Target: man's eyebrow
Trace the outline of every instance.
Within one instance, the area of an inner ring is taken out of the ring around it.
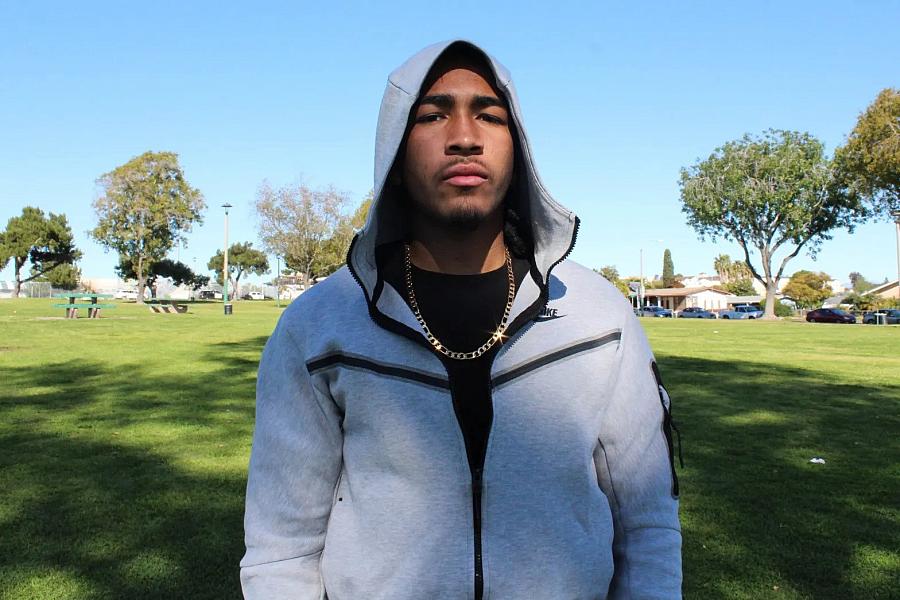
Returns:
[[[480,109],[491,107],[496,107],[506,109],[505,103],[495,96],[478,95],[473,99],[472,104],[473,108]]]
[[[446,94],[439,94],[437,95],[431,95],[425,96],[419,101],[419,105],[430,104],[446,110],[451,108],[454,106],[455,102],[454,98],[450,95]]]
[[[429,104],[445,110],[451,109],[455,105],[456,101],[454,96],[447,94],[437,94],[422,97],[419,102],[419,106]],[[497,107],[506,109],[505,103],[499,98],[495,96],[477,95],[472,100],[471,107],[478,110],[490,107]]]

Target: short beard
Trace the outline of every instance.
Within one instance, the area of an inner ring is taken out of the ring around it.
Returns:
[[[412,200],[413,205],[423,219],[433,224],[456,234],[468,234],[473,232],[492,217],[493,212],[484,213],[471,204],[466,202],[454,208],[448,213],[443,213],[426,204],[419,204]]]

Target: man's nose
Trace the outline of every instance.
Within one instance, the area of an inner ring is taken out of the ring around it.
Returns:
[[[451,118],[446,145],[446,153],[450,155],[479,155],[483,153],[483,142],[480,131],[475,120],[476,119],[466,116]]]

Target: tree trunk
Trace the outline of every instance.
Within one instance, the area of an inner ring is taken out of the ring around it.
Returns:
[[[775,319],[775,296],[777,289],[777,281],[775,281],[770,278],[766,283],[766,294],[765,309],[763,319]]]
[[[139,276],[137,279],[137,297],[136,302],[140,304],[144,304],[144,295],[146,287],[146,277]]]
[[[22,285],[21,274],[21,269],[25,263],[24,259],[20,261],[18,257],[14,257],[15,273],[15,285],[13,297],[18,298],[20,294]]]
[[[138,288],[137,291],[137,297],[136,302],[140,304],[144,304],[144,292],[146,285],[146,278],[143,272],[143,256],[139,255],[138,260],[138,266],[136,271]]]

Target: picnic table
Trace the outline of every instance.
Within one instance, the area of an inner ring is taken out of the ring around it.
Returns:
[[[99,318],[101,309],[110,309],[115,308],[115,304],[110,304],[98,303],[98,299],[105,299],[114,297],[110,294],[84,293],[64,293],[53,295],[53,298],[64,299],[69,301],[65,303],[57,303],[52,305],[57,308],[64,308],[66,312],[66,318],[76,319],[78,308],[83,308],[87,310],[88,318]]]
[[[159,313],[177,314],[187,312],[187,304],[179,303],[175,300],[163,299],[151,299],[144,302],[152,312]]]

